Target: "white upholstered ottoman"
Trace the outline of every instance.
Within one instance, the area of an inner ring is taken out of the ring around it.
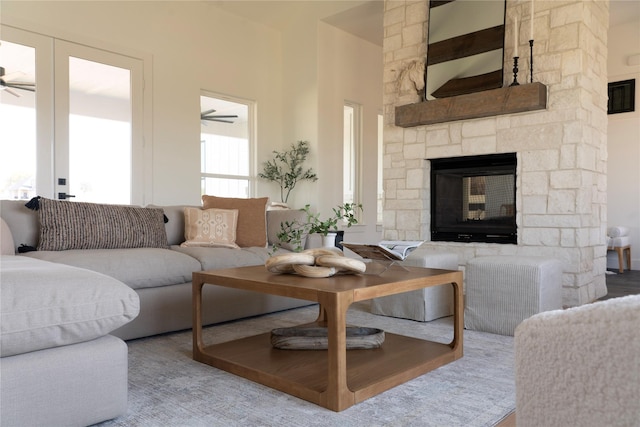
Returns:
[[[504,335],[514,335],[515,328],[525,319],[537,313],[562,308],[562,265],[560,261],[551,258],[516,256],[490,256],[470,259],[466,266],[465,329],[489,332]]]
[[[453,314],[453,287],[448,284],[372,299],[371,304],[371,312],[375,314],[421,321],[428,321]],[[409,254],[406,259],[402,261],[401,265],[450,270],[458,271],[458,256],[454,253],[443,252],[437,248],[419,247]]]

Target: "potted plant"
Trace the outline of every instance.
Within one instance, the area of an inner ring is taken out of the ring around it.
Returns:
[[[335,244],[335,239],[338,228],[338,222],[342,220],[348,228],[358,223],[356,216],[356,210],[362,210],[362,204],[346,203],[333,208],[333,216],[323,220],[320,219],[320,214],[311,212],[310,204],[306,204],[303,210],[306,214],[306,222],[302,223],[298,221],[286,221],[281,224],[281,228],[277,236],[279,243],[275,245],[275,250],[279,247],[285,247],[296,252],[301,252],[304,248],[304,243],[308,235],[313,234],[320,234],[327,241],[322,245],[333,247]]]
[[[304,248],[306,242],[306,238],[309,233],[310,224],[306,223],[300,223],[294,220],[295,221],[288,221],[282,222],[280,231],[277,233],[278,243],[274,245],[274,251],[280,247],[284,247],[295,252],[301,252]]]
[[[302,165],[305,162],[310,150],[308,141],[299,141],[295,144],[292,144],[289,150],[280,152],[273,151],[274,155],[273,159],[264,163],[263,171],[258,174],[260,178],[279,184],[281,201],[284,205],[287,203],[291,192],[295,187],[298,182],[307,180],[314,182],[318,179],[312,168],[304,169]]]
[[[362,210],[362,205],[353,203],[345,203],[333,208],[333,215],[323,220],[320,219],[320,213],[313,214],[310,210],[310,205],[306,205],[304,210],[307,214],[307,222],[309,225],[309,234],[317,233],[323,236],[323,246],[334,246],[336,235],[338,231],[338,222],[343,221],[348,228],[357,223],[356,210]]]

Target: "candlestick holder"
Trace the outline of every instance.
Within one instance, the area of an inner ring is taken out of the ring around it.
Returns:
[[[517,56],[513,57],[514,64],[513,67],[513,74],[514,78],[512,84],[509,86],[515,86],[519,85],[519,82],[517,81],[518,67],[518,61],[519,57]]]
[[[530,82],[533,83],[533,49],[534,41],[532,38],[530,41],[529,39],[530,53]]]

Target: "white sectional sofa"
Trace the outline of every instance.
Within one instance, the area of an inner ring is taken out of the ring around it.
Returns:
[[[0,417],[3,426],[22,425],[88,425],[118,416],[126,412],[127,392],[127,346],[123,341],[192,327],[191,278],[194,271],[263,264],[270,255],[281,220],[304,219],[304,211],[265,211],[266,199],[251,199],[261,207],[263,223],[258,234],[264,233],[262,245],[235,248],[190,246],[180,246],[185,240],[184,206],[136,208],[135,214],[163,215],[166,222],[153,230],[135,224],[131,227],[116,213],[101,210],[105,205],[95,205],[96,211],[73,211],[83,204],[45,200],[47,208],[72,207],[45,217],[42,211],[27,208],[24,201],[0,200],[0,215],[7,226],[2,233],[3,255],[1,260],[2,320],[0,335],[2,340]],[[203,325],[212,324],[307,305],[307,301],[210,286],[203,291],[204,304]],[[132,247],[65,249],[87,243],[92,232]],[[256,221],[242,225],[238,218],[238,230],[251,231]],[[134,247],[154,239],[161,242],[155,247]],[[103,315],[110,306],[113,312],[109,322]],[[83,307],[95,317],[83,319]],[[50,306],[58,306],[57,314]],[[49,309],[49,318],[42,313]]]
[[[138,295],[132,289],[113,278],[88,270],[15,255],[2,255],[0,313],[1,319],[0,352],[0,417],[2,426],[31,426],[88,425],[118,416],[126,412],[128,379],[127,346],[122,340],[108,333],[135,318],[139,309]]]
[[[167,218],[165,227],[168,244],[165,248],[149,247],[139,248],[50,250],[38,250],[18,255],[92,270],[117,279],[135,290],[140,299],[140,312],[136,319],[114,331],[113,335],[126,340],[191,328],[191,278],[194,271],[263,264],[270,255],[271,247],[266,245],[261,247],[243,247],[236,249],[217,247],[180,247],[185,240],[184,206],[159,207]],[[296,307],[309,303],[299,300],[207,286],[203,293],[205,310],[204,325],[212,324]],[[9,225],[17,251],[20,245],[37,247],[40,232],[37,212],[27,208],[24,201],[13,201],[1,200],[0,205],[0,215]],[[302,218],[303,212],[295,210],[266,211],[266,243],[273,244],[281,221],[293,218]]]

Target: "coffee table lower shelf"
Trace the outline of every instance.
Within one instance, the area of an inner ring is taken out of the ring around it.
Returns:
[[[262,384],[327,408],[328,362],[327,350],[282,350],[273,348],[270,341],[270,332],[224,343],[205,346],[202,351],[194,355],[194,359],[201,362]],[[386,333],[383,345],[379,349],[351,350],[347,351],[347,387],[353,393],[354,403],[358,403],[461,357],[461,352],[455,352],[449,344],[443,344],[394,334]]]

